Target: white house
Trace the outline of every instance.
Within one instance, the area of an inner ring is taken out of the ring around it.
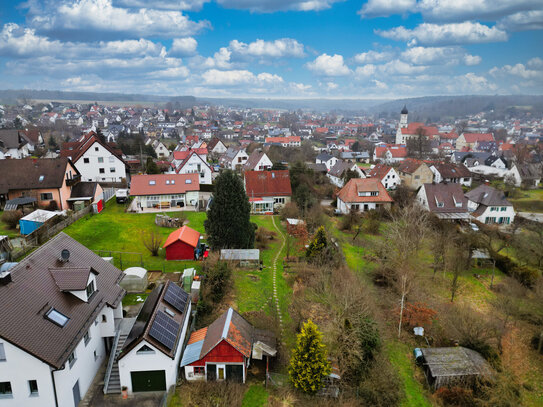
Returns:
[[[193,151],[191,151],[185,159],[179,163],[175,170],[176,173],[181,174],[186,174],[199,173],[199,184],[212,184],[212,176],[213,170],[209,165],[200,155]]]
[[[181,357],[191,312],[191,302],[188,294],[180,287],[171,281],[167,281],[164,285],[160,285],[149,295],[125,341],[119,345],[120,351],[116,362],[118,366],[120,385],[127,388],[128,393],[148,391],[165,391],[176,384]]]
[[[388,190],[392,190],[397,188],[401,183],[401,179],[399,175],[396,170],[392,167],[382,164],[375,164],[367,173],[368,177],[380,179],[383,186]]]
[[[513,206],[505,197],[504,193],[496,189],[485,184],[483,184],[478,187],[464,194],[468,200],[468,209],[472,217],[483,223],[488,224],[508,225],[514,222],[515,212]]]
[[[338,159],[338,158],[327,153],[324,152],[318,155],[317,156],[315,162],[317,164],[324,164],[326,167],[328,171],[337,163]]]
[[[248,170],[259,171],[269,170],[272,168],[273,164],[266,154],[263,152],[254,150],[249,156],[248,160],[245,164],[244,168],[247,172]]]
[[[365,178],[366,176],[365,174],[357,164],[355,163],[339,160],[330,170],[327,174],[327,176],[332,184],[340,188],[344,187],[344,175],[349,171],[357,174],[358,178]]]
[[[199,201],[199,192],[200,188],[199,179],[199,175],[195,173],[188,174],[171,174],[133,175],[130,188],[130,195],[134,197],[130,209],[132,211],[143,212],[147,209],[156,210],[156,209],[167,210],[174,208],[180,208],[195,207]]]
[[[158,158],[164,158],[169,157],[170,153],[168,149],[161,141],[157,140],[153,141],[152,146]]]
[[[352,210],[358,212],[364,212],[382,207],[389,207],[393,201],[380,181],[374,178],[360,178],[358,179],[352,179],[341,189],[337,195],[337,209],[344,214],[348,214]]]
[[[465,186],[470,187],[472,183],[472,175],[468,168],[462,164],[445,163],[437,162],[430,165],[430,169],[434,175],[433,176],[433,181],[436,183],[440,183],[444,182],[451,183],[458,183]]]
[[[0,275],[0,387],[0,406],[47,406],[74,407],[84,397],[104,360],[116,334],[116,321],[123,319],[121,301],[125,292],[117,283],[121,278],[122,272],[65,234],[60,233],[12,268]]]
[[[61,157],[69,157],[81,174],[82,181],[113,182],[119,182],[128,181],[129,173],[127,165],[121,156],[120,152],[115,150],[106,143],[98,138],[94,132],[90,132],[75,143],[65,143],[61,152]]]
[[[246,152],[244,148],[239,148],[229,147],[225,153],[221,157],[219,161],[221,165],[225,168],[234,170],[243,168],[249,157]]]

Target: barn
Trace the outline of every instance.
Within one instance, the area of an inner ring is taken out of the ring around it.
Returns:
[[[163,247],[166,249],[166,260],[193,260],[195,257],[195,249],[198,247],[200,238],[200,233],[193,229],[187,226],[183,226],[170,234],[167,239]]]
[[[189,339],[182,358],[181,365],[185,371],[185,376],[188,381],[206,380],[211,381],[226,381],[245,382],[248,368],[251,358],[262,360],[263,356],[272,357],[276,356],[276,341],[273,333],[256,329],[238,313],[230,308],[208,327],[193,332]]]

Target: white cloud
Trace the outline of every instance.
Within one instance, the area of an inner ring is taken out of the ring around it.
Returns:
[[[199,56],[192,59],[190,64],[195,68],[203,68],[205,69],[210,68],[214,68],[229,69],[232,67],[231,58],[232,53],[228,48],[222,47],[218,51],[214,53],[213,57],[203,58]]]
[[[354,62],[360,64],[365,64],[379,62],[384,62],[389,60],[393,57],[393,53],[385,51],[386,52],[378,52],[373,50],[367,51],[369,52],[360,53],[354,56]]]
[[[263,73],[256,75],[247,70],[235,70],[223,71],[215,69],[211,69],[202,74],[204,84],[212,86],[231,86],[251,84],[255,84],[258,86],[276,84],[284,81],[279,75],[267,73]]]
[[[162,70],[154,71],[149,73],[148,76],[154,78],[167,78],[165,79],[174,78],[185,78],[189,76],[189,69],[184,66],[180,66],[178,67],[174,67]]]
[[[543,59],[539,58],[540,57],[536,57],[531,59],[527,62],[527,66],[530,68],[534,69],[538,69],[543,70]]]
[[[29,23],[32,28],[55,35],[68,32],[72,35],[77,32],[84,38],[92,39],[105,33],[115,33],[127,35],[144,36],[164,36],[177,37],[195,34],[210,25],[207,21],[194,22],[178,11],[168,11],[144,8],[136,9],[130,9],[114,7],[111,0],[80,0],[73,3],[48,1],[42,7],[32,2],[29,11]]]
[[[9,23],[4,25],[2,30],[0,33],[0,55],[7,55],[23,57],[33,56],[46,55],[58,49],[61,45],[61,41],[52,41],[47,38],[36,35],[35,30],[21,27],[14,23]]]
[[[268,12],[292,10],[301,11],[317,11],[327,9],[329,9],[334,3],[346,1],[344,0],[216,0],[218,4],[226,8],[241,9],[246,9],[257,12]]]
[[[386,74],[391,75],[411,75],[418,74],[426,70],[426,66],[415,66],[400,60],[394,60],[382,65],[378,66],[378,69]]]
[[[211,0],[153,0],[152,7],[156,9],[173,10],[199,11],[205,3],[209,2]],[[148,0],[114,0],[114,4],[117,5],[135,8],[144,8],[150,5]]]
[[[306,64],[308,68],[317,74],[327,76],[345,76],[351,73],[350,69],[345,65],[343,56],[338,54],[331,56],[325,53],[320,55],[313,61]]]
[[[407,41],[409,45],[425,44],[428,45],[449,45],[506,41],[509,38],[506,32],[496,27],[489,27],[480,23],[467,21],[468,22],[446,24],[440,25],[436,24],[424,23],[413,29],[407,29],[402,26],[391,29],[386,31],[376,30],[376,34],[389,39]]]
[[[478,65],[481,61],[481,57],[468,54],[460,47],[412,47],[401,53],[401,58],[416,65],[456,65],[460,64],[471,65]]]
[[[379,89],[383,90],[388,89],[388,85],[385,83],[381,81],[374,79],[372,81],[378,89]]]
[[[293,39],[287,38],[283,38],[272,41],[266,41],[259,39],[248,44],[235,40],[231,41],[228,48],[233,52],[243,56],[260,57],[271,57],[275,58],[290,57],[305,57],[304,45]]]
[[[416,0],[369,0],[362,8],[358,13],[363,17],[367,17],[369,18],[373,17],[388,16],[394,14],[402,14],[406,12],[413,11],[416,7]]]
[[[508,30],[513,31],[535,30],[539,30],[543,29],[543,10],[535,10],[531,11],[528,11],[516,13],[506,17],[498,21],[498,27]]]
[[[500,68],[496,67],[493,68],[488,72],[495,77],[505,76],[506,75],[518,77],[528,80],[543,80],[543,71],[539,65],[539,61],[532,59],[528,63],[531,67],[535,67],[540,69],[531,69],[527,68],[524,64],[518,63],[514,65],[506,65]]]
[[[368,65],[361,66],[356,68],[355,72],[356,76],[361,77],[368,77],[374,75],[376,72],[376,66],[372,64],[366,64]]]
[[[339,85],[337,83],[333,82],[327,82],[326,85],[327,90],[329,90],[329,91],[337,89]]]
[[[174,38],[170,49],[169,54],[173,56],[184,56],[193,55],[196,51],[198,43],[194,38],[190,37],[186,37],[184,38]]]
[[[467,73],[467,74],[454,77],[448,84],[446,88],[449,93],[458,94],[466,94],[483,93],[493,92],[498,89],[497,85],[491,82],[483,76],[472,73]]]

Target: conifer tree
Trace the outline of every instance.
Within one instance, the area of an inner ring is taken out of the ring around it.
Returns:
[[[313,238],[306,251],[306,258],[312,258],[320,255],[327,246],[328,245],[326,233],[324,229],[324,226],[320,226]]]
[[[322,334],[318,329],[317,325],[309,319],[302,327],[301,333],[297,337],[297,343],[290,360],[289,373],[290,379],[296,388],[311,394],[316,393],[323,385],[323,380],[331,371],[330,363],[327,358],[327,351],[325,346],[322,342]]]
[[[224,248],[237,249],[242,249],[253,248],[255,231],[256,227],[250,221],[250,204],[241,180],[232,170],[225,170],[215,181],[214,195],[207,214],[207,218],[204,224],[205,229],[208,236],[208,242],[213,249],[220,249]]]

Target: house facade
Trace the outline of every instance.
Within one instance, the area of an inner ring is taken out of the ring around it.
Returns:
[[[379,179],[373,178],[363,178],[361,179],[352,179],[341,189],[337,195],[337,208],[341,213],[346,214],[350,213],[351,211],[364,212],[382,207],[389,208],[393,201]]]
[[[316,164],[323,164],[327,167],[326,168],[328,171],[337,163],[339,159],[338,158],[327,153],[323,153],[318,154],[315,161]]]
[[[433,181],[436,183],[440,183],[444,182],[451,183],[458,183],[467,187],[471,187],[472,181],[472,175],[468,168],[464,164],[441,163],[432,163],[429,168],[434,175]]]
[[[239,148],[229,147],[227,151],[222,155],[219,161],[221,165],[225,168],[233,170],[241,170],[247,161],[249,157],[246,152],[244,148]]]
[[[207,162],[198,154],[194,151],[191,151],[186,157],[185,159],[181,161],[175,169],[176,174],[198,174],[200,184],[212,184],[213,170]]]
[[[373,155],[373,161],[387,164],[391,164],[400,162],[404,160],[407,156],[407,149],[405,145],[389,144],[380,144],[375,147]]]
[[[416,190],[421,186],[426,183],[431,183],[433,179],[434,174],[426,163],[422,161],[413,159],[406,159],[398,166],[398,171],[402,184],[406,185],[408,188]]]
[[[255,150],[250,154],[248,159],[244,167],[245,171],[262,171],[271,170],[273,164],[266,154],[264,152]]]
[[[423,184],[417,193],[416,200],[423,208],[437,216],[438,218],[448,220],[467,220],[469,217],[467,203],[467,199],[464,195],[461,185],[458,183],[430,183],[428,184]]]
[[[125,292],[118,284],[123,275],[121,271],[63,233],[62,232],[0,277],[0,305],[3,311],[0,315],[0,354],[1,358],[0,381],[3,390],[0,402],[2,406],[47,406],[74,407],[83,398],[107,355],[116,332],[116,321],[123,318],[121,301]]]
[[[269,214],[281,209],[284,205],[290,202],[292,193],[289,174],[289,170],[273,170],[271,171],[246,171],[244,181],[246,193],[251,204],[252,213]]]
[[[357,175],[358,178],[365,178],[366,176],[362,169],[355,163],[339,160],[330,170],[327,174],[327,176],[332,184],[340,188],[343,188],[345,182],[344,177],[347,173],[349,171]]]
[[[376,164],[367,172],[367,176],[373,178],[379,179],[385,188],[386,189],[393,190],[397,188],[401,184],[401,180],[397,172],[393,167],[382,164]]]
[[[268,145],[280,145],[283,147],[300,147],[301,145],[301,137],[299,136],[280,136],[276,137],[266,137],[265,142]]]
[[[483,184],[465,194],[468,201],[468,209],[472,217],[485,224],[494,224],[506,226],[514,222],[515,215],[515,211],[512,204],[506,199],[503,191],[498,190],[485,184]]]
[[[456,139],[456,147],[457,151],[469,151],[475,149],[479,143],[484,142],[489,142],[494,141],[494,136],[490,133],[463,133]]]
[[[173,208],[182,208],[193,207],[198,206],[200,185],[199,184],[199,174],[193,173],[189,174],[169,174],[137,175],[133,176],[130,191],[130,195],[134,197],[130,209],[137,212],[145,212],[145,209],[155,209],[169,210]]]

